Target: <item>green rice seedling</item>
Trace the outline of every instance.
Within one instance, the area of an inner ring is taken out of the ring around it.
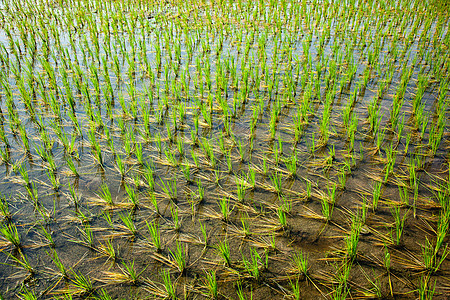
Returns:
[[[122,181],[125,178],[127,171],[124,163],[122,159],[118,153],[115,157],[116,159],[116,165],[115,167],[117,171],[118,171],[121,176]]]
[[[279,197],[280,202],[281,202],[279,206],[285,213],[289,214],[291,210],[292,206],[292,201],[285,196],[286,195],[281,195],[281,197]]]
[[[208,234],[206,230],[206,225],[205,225],[199,221],[200,228],[202,233],[204,244],[206,247],[208,244]]]
[[[26,186],[30,186],[30,181],[28,173],[27,168],[22,165],[20,165],[18,169],[20,174],[21,174],[23,180],[23,184]]]
[[[99,243],[96,249],[101,255],[107,257],[107,261],[111,261],[114,262],[116,261],[118,257],[111,238],[107,238],[104,243],[100,242]]]
[[[76,211],[77,211],[80,205],[81,199],[81,195],[77,194],[76,189],[75,191],[75,186],[69,183],[69,195],[68,193],[69,202],[74,206]],[[36,199],[37,197],[37,189],[36,191]]]
[[[60,184],[59,179],[58,176],[57,178],[54,172],[50,170],[47,170],[46,173],[49,180],[52,185],[54,191],[59,191],[59,190],[61,186],[61,182]]]
[[[114,282],[118,283],[123,282],[123,283],[136,284],[140,282],[139,276],[140,278],[141,274],[147,269],[145,268],[139,272],[137,272],[134,266],[135,262],[133,258],[132,262],[128,263],[124,261],[122,261],[122,266],[119,266],[120,271],[121,269],[122,274],[119,274],[123,276],[119,276],[111,278],[114,279],[118,279],[118,280]]]
[[[237,177],[236,176],[237,193],[237,197],[240,202],[243,202],[245,198],[246,189],[247,189],[246,183],[244,179]]]
[[[356,258],[357,253],[357,249],[361,231],[362,225],[363,225],[360,219],[360,215],[357,215],[352,217],[351,230],[349,235],[345,239],[347,250],[347,254],[348,258],[352,261]]]
[[[270,174],[269,177],[272,183],[273,191],[279,195],[281,195],[282,191],[282,175],[275,171],[272,176]]]
[[[409,206],[409,191],[407,186],[400,186],[400,185],[398,186],[400,198],[402,202],[405,206]]]
[[[219,201],[219,207],[222,215],[222,219],[224,222],[228,222],[229,218],[230,215],[232,210],[230,210],[229,205],[229,198],[227,197],[222,197]]]
[[[238,139],[237,142],[237,147],[240,159],[240,161],[244,161],[245,159],[245,150],[240,139]]]
[[[161,181],[161,185],[157,183],[160,188],[162,189],[163,193],[168,199],[172,200],[176,200],[177,198],[177,191],[176,180],[174,179],[175,180],[170,180],[165,183],[162,179]]]
[[[135,148],[135,152],[136,158],[138,162],[139,165],[143,165],[144,164],[144,160],[142,144],[138,143],[136,143]]]
[[[162,154],[163,145],[161,140],[161,136],[159,132],[156,135],[155,143],[156,143],[157,148],[160,154],[161,152]]]
[[[327,222],[331,220],[331,218],[333,211],[334,207],[333,203],[330,203],[326,197],[323,197],[321,202],[322,208],[322,213],[324,218]]]
[[[373,189],[372,204],[373,211],[375,211],[377,209],[379,200],[381,196],[382,192],[381,190],[382,188],[382,183],[380,182],[376,182],[374,185]]]
[[[54,248],[56,245],[52,236],[52,232],[48,232],[46,228],[45,227],[41,225],[40,228],[39,235],[44,241],[45,239],[45,244],[52,248]]]
[[[204,283],[206,287],[208,297],[212,299],[218,299],[218,284],[215,270],[205,270],[206,278],[204,279]]]
[[[223,241],[219,241],[218,245],[216,247],[220,256],[221,256],[224,262],[227,267],[231,267],[231,256],[229,247],[228,242],[226,236],[225,239]]]
[[[37,273],[36,272],[35,268],[32,267],[26,255],[23,251],[20,250],[18,254],[21,256],[19,257],[17,257],[5,251],[6,255],[16,264],[12,266],[14,266],[18,268],[21,268],[28,273],[29,276],[33,276]]]
[[[2,162],[6,164],[10,164],[11,162],[10,151],[8,147],[7,146],[5,150],[1,147],[0,148],[0,154]]]
[[[22,245],[21,242],[20,236],[16,226],[14,223],[7,223],[1,225],[3,226],[0,229],[0,233],[2,236],[9,244],[14,246],[15,248],[20,249]]]
[[[199,163],[199,159],[195,151],[193,150],[191,150],[191,156],[197,169],[199,169],[200,168]]]
[[[258,281],[260,278],[261,274],[260,267],[259,268],[261,257],[259,253],[253,248],[250,249],[251,261],[248,261],[242,253],[242,260],[245,271],[255,280]]]
[[[199,180],[201,179],[197,179],[197,197],[200,202],[204,200],[205,200],[205,188],[203,186],[201,181]]]
[[[333,206],[335,204],[337,195],[336,194],[336,185],[334,184],[331,185],[333,186],[327,186],[328,200]]]
[[[146,180],[149,191],[153,191],[155,186],[154,178],[154,174],[153,167],[147,164],[146,162],[146,166],[144,170],[144,177]]]
[[[316,144],[314,131],[311,136],[311,139],[307,141],[308,148],[311,155],[315,155],[314,154],[316,150]]]
[[[67,167],[68,165],[70,172],[71,170],[71,175],[77,178],[81,176],[80,175],[71,157],[69,156],[67,156],[66,159]]]
[[[179,166],[179,162],[178,161],[170,149],[166,148],[164,151],[167,160],[169,165],[171,165],[173,167],[177,167]]]
[[[308,255],[300,250],[300,251],[294,253],[292,257],[293,271],[296,273],[301,274],[305,276],[308,276],[308,272],[309,268],[308,263]]]
[[[426,244],[422,245],[421,244],[422,254],[422,259],[424,268],[429,271],[433,272],[437,271],[440,265],[441,261],[443,261],[442,259],[438,259],[435,252],[435,248],[432,246],[427,237],[426,238]],[[448,253],[445,247],[443,257],[448,255]]]
[[[290,159],[286,160],[285,163],[286,167],[290,174],[290,177],[296,177],[297,175],[297,152],[298,151],[294,150]]]
[[[191,183],[193,182],[191,177],[190,170],[190,166],[188,162],[184,164],[181,164],[180,166],[182,170],[182,171],[187,183]]]
[[[83,229],[78,228],[79,232],[80,231],[82,238],[82,240],[77,241],[75,240],[73,241],[82,244],[90,248],[94,248],[94,240],[93,231],[89,223],[85,222],[84,223]],[[87,217],[83,216],[81,211],[78,211],[78,213],[79,217],[81,213],[81,217],[83,220],[87,220]]]
[[[172,204],[171,207],[171,213],[173,225],[173,229],[176,231],[179,231],[181,227],[181,223],[179,217],[179,212],[178,207],[174,204]]]
[[[347,172],[345,167],[342,167],[337,174],[338,182],[339,182],[337,186],[342,190],[346,190],[345,189],[347,178]]]
[[[119,214],[119,217],[122,221],[126,229],[129,230],[129,231],[133,237],[137,235],[138,233],[138,231],[135,225],[133,218],[133,213],[130,211],[127,215]]]
[[[251,233],[249,227],[249,218],[248,214],[243,214],[242,216],[241,214],[240,220],[242,225],[242,229],[239,230],[242,234],[244,238],[250,236]]]
[[[419,295],[419,299],[422,300],[432,300],[435,293],[436,285],[436,279],[433,286],[431,286],[430,282],[431,280],[429,275],[422,274],[417,291]]]
[[[159,223],[155,221],[153,221],[150,223],[146,222],[148,230],[150,234],[151,240],[153,245],[156,250],[156,252],[161,252],[162,249],[161,240],[159,228]]]
[[[287,221],[286,214],[282,207],[279,207],[277,210],[277,214],[279,223],[282,229],[288,228],[287,227]]]
[[[98,195],[102,201],[104,201],[108,206],[113,207],[115,206],[115,204],[112,198],[110,190],[107,184],[105,183],[104,183],[100,186],[100,190]]]
[[[84,296],[82,295],[89,295],[94,291],[94,287],[89,277],[85,276],[81,273],[77,273],[76,271],[72,271],[71,285],[70,292],[71,294]]]
[[[241,282],[239,281],[238,280],[237,287],[237,291],[238,299],[241,300],[247,300],[247,298],[244,293]],[[251,290],[250,295],[250,300],[254,299],[253,298],[253,294]]]
[[[291,293],[292,298],[296,300],[300,300],[300,288],[298,280],[294,280],[294,282],[293,283],[291,279],[289,282],[292,290],[292,295]]]
[[[180,273],[182,274],[185,272],[186,268],[186,251],[185,247],[181,242],[177,241],[176,244],[176,249],[173,253],[171,249],[169,249],[169,251],[171,256],[174,261],[174,264]]]
[[[393,240],[393,242],[396,246],[400,245],[405,223],[408,213],[407,211],[401,218],[400,213],[401,208],[399,204],[398,206],[394,204],[390,206],[390,210],[392,215],[394,219],[394,233],[391,232],[392,235],[395,234],[395,236],[392,236]]]
[[[18,127],[20,135],[20,136],[22,140],[24,151],[28,154],[30,153],[30,149],[29,140],[27,136],[27,134],[25,129],[22,125]]]
[[[165,270],[163,270],[160,274],[163,280],[163,284],[165,288],[166,292],[166,296],[164,298],[170,299],[173,300],[177,299],[176,292],[176,287],[171,281],[171,277],[169,272]]]
[[[24,300],[37,300],[38,298],[35,294],[34,292],[29,290],[25,287],[23,292],[21,291],[18,295],[19,299]]]
[[[255,169],[251,168],[249,168],[248,172],[246,178],[247,176],[247,184],[250,185],[250,189],[252,189],[252,190],[256,188],[256,173]]]
[[[98,297],[95,299],[102,300],[111,300],[113,299],[108,293],[105,289],[102,288],[98,293]],[[68,300],[70,299],[65,299]]]
[[[184,154],[184,147],[183,140],[181,139],[177,139],[177,148],[180,155],[181,156],[185,155]]]
[[[125,189],[129,199],[130,205],[132,209],[137,209],[135,208],[139,207],[139,198],[137,194],[135,189],[126,184],[125,185]]]
[[[148,195],[149,197],[149,199],[154,208],[156,214],[159,215],[160,213],[158,205],[158,201],[157,201],[155,193],[153,191],[149,191]]]
[[[58,268],[59,274],[62,277],[68,279],[69,277],[67,270],[65,266],[60,259],[56,250],[55,249],[51,249],[51,253],[47,252],[46,252],[50,257],[57,268]]]
[[[112,229],[114,229],[115,225],[114,227],[114,221],[112,219],[112,213],[108,211],[104,211],[102,214],[103,219],[106,221],[111,228]]]
[[[12,216],[12,215],[9,209],[9,205],[7,199],[0,195],[0,215],[3,219],[5,222],[3,223],[10,223]]]

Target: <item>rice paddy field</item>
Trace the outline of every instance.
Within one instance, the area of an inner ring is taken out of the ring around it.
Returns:
[[[1,0],[0,7],[0,299],[435,299],[446,299],[450,293],[449,223],[450,219],[449,119],[450,45],[448,1],[320,0],[199,1],[85,0]]]

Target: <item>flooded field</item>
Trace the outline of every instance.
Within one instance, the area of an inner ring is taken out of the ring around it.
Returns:
[[[450,292],[449,222],[450,218],[449,118],[450,46],[448,1],[320,1],[248,1],[36,0],[0,0],[0,295],[5,299],[447,299]]]

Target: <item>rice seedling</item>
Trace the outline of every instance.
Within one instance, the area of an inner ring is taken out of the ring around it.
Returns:
[[[17,268],[25,270],[28,278],[35,275],[37,270],[33,268],[28,259],[28,258],[25,253],[21,250],[17,252],[19,257],[17,257],[11,253],[5,252],[9,259],[10,258],[14,263],[14,265],[11,265]],[[7,263],[2,263],[5,264]]]
[[[360,237],[361,229],[363,223],[362,223],[360,218],[359,215],[357,215],[352,217],[351,230],[349,235],[345,239],[347,250],[347,255],[350,260],[354,260],[356,258],[357,252],[357,248]]]
[[[94,291],[94,287],[89,277],[75,271],[72,271],[71,274],[72,275],[70,279],[71,280],[71,284],[68,290],[69,293],[73,295],[81,295],[79,296],[90,295]]]
[[[20,237],[20,235],[16,226],[14,223],[4,223],[0,229],[0,234],[1,232],[2,237],[6,243],[13,246],[18,249],[20,249],[22,245]]]
[[[51,253],[47,252],[46,252],[50,257],[57,268],[58,268],[59,274],[62,278],[64,278],[68,279],[69,277],[68,271],[65,266],[62,262],[58,255],[57,251],[55,249],[51,249]]]
[[[170,180],[166,182],[165,183],[162,179],[161,181],[161,185],[157,183],[158,186],[162,189],[163,193],[164,196],[173,201],[177,199],[177,186],[175,178],[174,180]]]
[[[273,175],[269,175],[270,181],[271,179],[273,191],[279,195],[281,195],[282,191],[282,175],[277,172],[274,172]]]
[[[308,276],[308,272],[309,268],[308,263],[308,255],[302,251],[301,250],[297,252],[295,252],[292,256],[291,261],[293,266],[292,271],[298,274],[301,274],[305,276]]]
[[[219,205],[220,211],[222,215],[222,220],[225,222],[227,222],[232,211],[232,208],[230,211],[229,202],[229,198],[227,197],[222,197],[219,201]]]
[[[373,196],[372,207],[374,211],[377,209],[379,200],[381,196],[381,192],[382,184],[381,182],[376,182],[373,188]]]
[[[237,286],[237,291],[238,299],[241,300],[246,300],[248,299],[245,295],[243,290],[242,285],[240,281],[238,281]],[[253,294],[251,290],[250,294],[250,298],[249,299],[252,300],[253,298]]]
[[[172,204],[170,210],[171,208],[171,214],[172,218],[173,228],[175,231],[179,231],[181,227],[181,221],[179,218],[179,213],[178,206],[177,206],[174,204]]]
[[[225,266],[230,267],[231,267],[231,255],[229,245],[226,237],[223,241],[219,241],[219,242],[216,247],[219,255],[221,256],[224,262]]]
[[[37,300],[38,298],[33,291],[30,291],[26,288],[24,288],[24,291],[19,293],[19,299],[24,300]]]
[[[390,233],[392,237],[393,241],[396,246],[400,245],[402,234],[404,229],[404,225],[408,213],[405,213],[402,218],[400,215],[400,209],[401,209],[399,205],[392,205],[390,208],[392,216],[394,217],[394,227],[393,232]]]
[[[134,265],[136,261],[132,260],[132,261],[128,263],[123,261],[121,266],[119,266],[120,272],[103,271],[103,278],[99,280],[108,284],[122,284],[124,283],[134,285],[140,283],[140,278],[139,278],[146,268],[145,268],[139,272],[137,272]]]
[[[151,241],[154,247],[157,252],[161,252],[162,248],[160,233],[159,227],[159,223],[155,221],[153,221],[150,223],[146,222],[149,233],[150,233]]]
[[[241,202],[243,202],[245,197],[247,186],[245,180],[241,178],[236,177],[236,181],[237,191],[236,190],[238,200]]]
[[[177,241],[176,244],[176,250],[172,252],[170,248],[169,251],[171,258],[174,262],[173,264],[175,265],[178,271],[182,274],[185,272],[186,268],[186,249],[184,245],[181,242]]]
[[[165,270],[161,272],[160,276],[162,277],[164,286],[166,293],[165,297],[163,298],[172,299],[177,299],[176,294],[176,286],[173,285],[175,284],[172,284],[170,273],[167,271]]]
[[[134,237],[138,234],[138,230],[135,225],[132,211],[130,211],[127,215],[119,214],[119,217],[122,221],[125,229],[129,231],[132,236]]]
[[[107,238],[103,243],[99,241],[99,243],[96,249],[101,256],[105,256],[107,258],[107,262],[108,261],[116,262],[116,261],[118,258],[118,254],[114,247],[113,242],[111,238]]]
[[[10,223],[12,215],[9,209],[9,205],[7,199],[0,195],[0,215],[2,216],[4,223]]]
[[[433,297],[435,293],[436,285],[436,281],[435,281],[433,286],[431,286],[431,279],[430,277],[426,275],[422,275],[419,281],[419,285],[417,290],[419,295],[419,299],[422,300],[428,300],[433,299]]]
[[[125,189],[128,196],[128,200],[129,200],[131,208],[134,209],[138,208],[139,206],[139,199],[135,189],[126,184],[125,185]]]
[[[261,275],[260,266],[261,255],[253,248],[251,248],[250,251],[251,261],[248,261],[242,253],[242,260],[243,266],[245,270],[253,279],[257,281],[259,280]]]
[[[107,184],[103,183],[100,187],[100,190],[98,194],[96,195],[100,198],[97,200],[99,203],[103,203],[111,208],[112,208],[116,205],[115,204],[112,198],[110,190]]]
[[[49,247],[54,248],[56,245],[53,238],[52,233],[53,232],[48,232],[46,228],[45,227],[41,225],[38,234],[45,242],[44,244]]]
[[[332,215],[334,208],[334,204],[329,202],[329,200],[328,199],[324,197],[321,202],[322,210],[323,217],[327,222],[331,220]]]
[[[299,282],[297,281],[292,282],[290,279],[289,283],[291,287],[292,291],[291,297],[292,296],[295,300],[299,300],[300,298],[300,289]]]
[[[205,272],[206,278],[203,279],[205,287],[206,287],[208,297],[212,299],[217,299],[219,295],[218,290],[218,284],[217,280],[216,271],[214,270],[205,270]]]

